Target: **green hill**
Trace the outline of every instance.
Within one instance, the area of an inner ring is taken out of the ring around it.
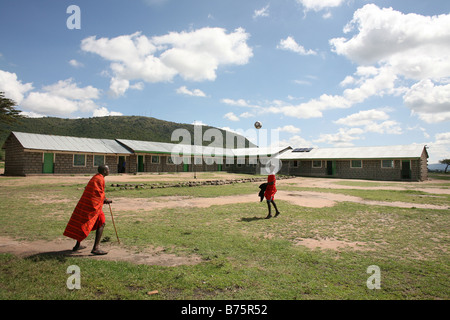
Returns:
[[[176,129],[185,129],[189,131],[191,135],[191,144],[194,144],[194,126],[190,124],[183,124],[161,120],[149,117],[135,116],[109,116],[105,117],[84,118],[76,119],[65,119],[53,117],[35,118],[23,118],[13,125],[0,124],[0,145],[1,147],[11,131],[69,136],[93,138],[118,139],[124,139],[148,141],[176,143],[180,143],[177,141],[171,141],[172,132]],[[246,147],[256,146],[246,139]],[[207,129],[214,128],[208,126],[202,126],[203,134]],[[225,147],[225,130],[218,129],[222,132],[224,138],[223,145]],[[207,146],[212,142],[204,140],[203,145]],[[232,134],[233,138],[239,135]]]

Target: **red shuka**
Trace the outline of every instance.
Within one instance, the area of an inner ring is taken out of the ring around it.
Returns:
[[[264,195],[267,200],[274,200],[274,196],[277,191],[275,184],[276,183],[276,179],[274,174],[272,174],[268,176],[268,184],[265,191]],[[272,182],[273,182],[273,184],[269,184]]]
[[[105,216],[102,209],[105,198],[105,182],[103,174],[98,173],[92,177],[87,185],[83,194],[74,210],[63,234],[80,242],[87,237],[92,230],[96,230],[105,223]]]

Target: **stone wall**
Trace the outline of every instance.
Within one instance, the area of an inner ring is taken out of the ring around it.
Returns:
[[[382,180],[385,181],[397,181],[402,180],[402,160],[394,160],[394,168],[382,168],[382,159],[376,159],[374,160],[362,160],[362,168],[355,168],[351,167],[351,160],[334,160],[335,164],[335,170],[333,175],[330,175],[327,165],[327,161],[323,160],[321,168],[313,168],[311,160],[300,160],[296,161],[297,165],[294,167],[294,161],[283,161],[281,173],[290,175],[320,177],[332,177],[348,179]],[[410,162],[411,172],[411,176],[409,180],[416,181],[422,181],[427,179],[427,166],[426,155],[422,155],[422,159],[416,160],[418,159],[406,160]]]

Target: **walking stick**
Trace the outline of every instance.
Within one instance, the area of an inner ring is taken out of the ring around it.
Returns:
[[[113,224],[115,231],[118,242],[120,245],[120,241],[118,236],[117,231],[114,220],[112,212],[111,205],[109,204],[108,203],[112,219]]]

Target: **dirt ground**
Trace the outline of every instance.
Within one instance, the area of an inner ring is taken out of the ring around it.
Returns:
[[[446,181],[432,180],[417,183],[401,182],[386,182],[379,186],[361,187],[340,185],[335,182],[350,180],[300,177],[278,181],[276,199],[286,201],[298,206],[315,208],[330,207],[341,201],[361,203],[369,205],[376,205],[395,206],[405,208],[448,209],[447,206],[401,202],[386,202],[365,200],[358,197],[333,193],[331,189],[401,190],[419,190],[436,194],[450,194],[450,189],[440,188],[439,184]],[[75,241],[68,239],[58,239],[51,241],[20,241],[10,238],[0,236],[0,253],[12,253],[21,257],[32,256],[60,255],[117,261],[128,261],[141,264],[169,266],[188,265],[199,263],[201,259],[195,256],[183,257],[164,252],[162,248],[148,248],[144,251],[138,251],[121,246],[116,243],[102,243],[102,249],[108,251],[108,255],[96,256],[91,254],[92,242],[86,241],[82,243],[87,247],[75,253],[71,250]],[[157,197],[152,199],[144,198],[129,198],[123,197],[114,199],[114,211],[118,212],[125,211],[156,210],[164,208],[191,207],[200,207],[205,208],[214,205],[224,205],[236,203],[246,203],[260,201],[256,193],[249,195],[238,195],[209,198],[198,198],[183,196]],[[0,178],[0,185],[15,185],[51,183],[55,184],[85,184],[91,176],[47,176],[43,179],[40,175],[10,179]],[[178,174],[168,174],[116,175],[106,177],[107,184],[124,182],[133,183],[159,181],[193,181],[193,173],[182,173]],[[363,251],[364,243],[352,243],[330,239],[300,239],[296,244],[313,249],[318,248],[338,250],[344,247]],[[297,191],[284,191],[283,186],[292,186],[328,188],[331,192]],[[200,174],[195,181],[218,179],[228,179],[227,173],[214,173],[207,175]],[[62,201],[49,198],[42,202]],[[234,178],[240,178],[237,174]]]
[[[148,248],[143,251],[141,250],[137,251],[129,248],[125,248],[117,243],[101,243],[101,249],[108,252],[108,255],[93,255],[91,252],[93,244],[93,240],[87,240],[82,242],[83,249],[73,253],[72,249],[75,244],[75,240],[67,239],[58,239],[50,241],[21,241],[6,237],[0,236],[0,253],[11,253],[20,257],[35,257],[60,256],[86,258],[114,261],[127,261],[139,264],[166,266],[193,265],[201,262],[201,258],[194,256],[185,257],[177,256],[173,254],[165,253],[163,248]]]

